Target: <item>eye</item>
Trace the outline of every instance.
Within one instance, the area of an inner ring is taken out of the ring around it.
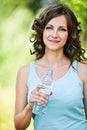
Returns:
[[[68,30],[64,28],[61,28],[58,30],[66,32]]]
[[[53,28],[49,26],[48,26],[44,29],[50,30],[51,29]]]

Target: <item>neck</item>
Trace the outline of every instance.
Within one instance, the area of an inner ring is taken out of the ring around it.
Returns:
[[[41,60],[42,64],[46,67],[52,69],[53,69],[59,66],[60,68],[60,66],[71,62],[69,60],[68,58],[63,55],[65,54],[60,55],[59,53],[59,55],[54,53],[55,54],[49,54],[51,53],[44,55],[42,59]]]

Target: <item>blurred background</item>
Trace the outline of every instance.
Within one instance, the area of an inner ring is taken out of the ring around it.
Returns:
[[[21,66],[30,62],[33,58],[33,56],[30,56],[30,54],[29,50],[32,45],[31,44],[29,41],[29,37],[30,37],[32,31],[31,29],[32,23],[35,17],[40,13],[42,9],[49,5],[57,3],[63,3],[67,5],[74,11],[77,16],[79,21],[81,22],[81,26],[83,30],[82,37],[81,36],[82,46],[87,49],[87,38],[86,33],[87,35],[87,28],[86,30],[87,24],[87,0],[0,0],[0,130],[15,130],[14,126],[13,117],[14,113],[15,97],[15,87],[16,75],[18,70]],[[27,130],[33,130],[33,119],[31,124]]]

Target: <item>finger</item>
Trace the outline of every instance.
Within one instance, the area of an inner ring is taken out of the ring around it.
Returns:
[[[35,97],[34,98],[35,102],[42,103],[48,102],[47,101],[47,99],[40,96],[38,97],[39,96]]]
[[[41,93],[37,91],[37,92],[31,95],[31,101],[34,102],[42,102],[40,103],[44,102],[47,102],[48,98],[48,96]]]
[[[36,90],[39,91],[40,89],[44,89],[45,87],[42,85],[37,85]]]
[[[31,102],[38,102],[42,103],[47,102],[48,98],[48,95],[44,94],[39,91],[38,90],[44,87],[41,85],[39,85],[35,88],[37,89],[35,89],[31,92],[30,99]]]

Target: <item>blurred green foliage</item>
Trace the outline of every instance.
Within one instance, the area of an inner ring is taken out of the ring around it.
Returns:
[[[82,43],[82,45],[87,48],[87,42],[86,44],[87,38],[86,36],[87,32],[86,26],[87,24],[87,0],[0,0],[0,104],[0,130],[14,130],[13,120],[15,95],[15,86],[16,74],[18,70],[22,65],[30,62],[33,58],[33,56],[30,56],[29,50],[31,46],[31,44],[29,41],[29,37],[31,33],[31,27],[33,19],[34,19],[42,9],[43,6],[43,8],[51,4],[59,2],[64,3],[69,6],[72,10],[74,10],[79,20],[82,24],[81,25],[83,30],[82,39],[81,37]],[[32,130],[33,130],[33,126],[31,123],[31,126],[28,128]]]
[[[14,72],[16,72],[17,67],[23,63],[24,62],[26,62],[28,56],[29,56],[27,48],[29,49],[28,43],[30,26],[32,22],[33,15],[31,11],[30,11],[25,8],[16,8],[9,17],[8,17],[1,23],[1,27],[0,32],[1,32],[0,37],[0,62],[1,60],[0,64],[1,68],[0,75],[0,84],[2,85],[6,84],[5,85],[11,84],[12,78],[14,74]]]
[[[74,10],[75,13],[78,19],[81,23],[81,25],[83,32],[82,41],[83,39],[82,43],[83,41],[83,45],[84,43],[87,48],[87,42],[86,44],[87,39],[87,35],[86,37],[87,31],[86,27],[87,25],[87,21],[86,23],[87,19],[87,0],[67,0],[63,1],[65,0],[60,0],[60,2],[62,2],[69,6],[72,10]]]
[[[14,118],[14,106],[15,96],[14,95],[15,91],[13,91],[13,88],[1,88],[0,95],[0,130],[15,130],[14,125],[14,120],[13,122]],[[25,129],[28,130],[33,130],[33,118],[29,127],[30,128]]]

